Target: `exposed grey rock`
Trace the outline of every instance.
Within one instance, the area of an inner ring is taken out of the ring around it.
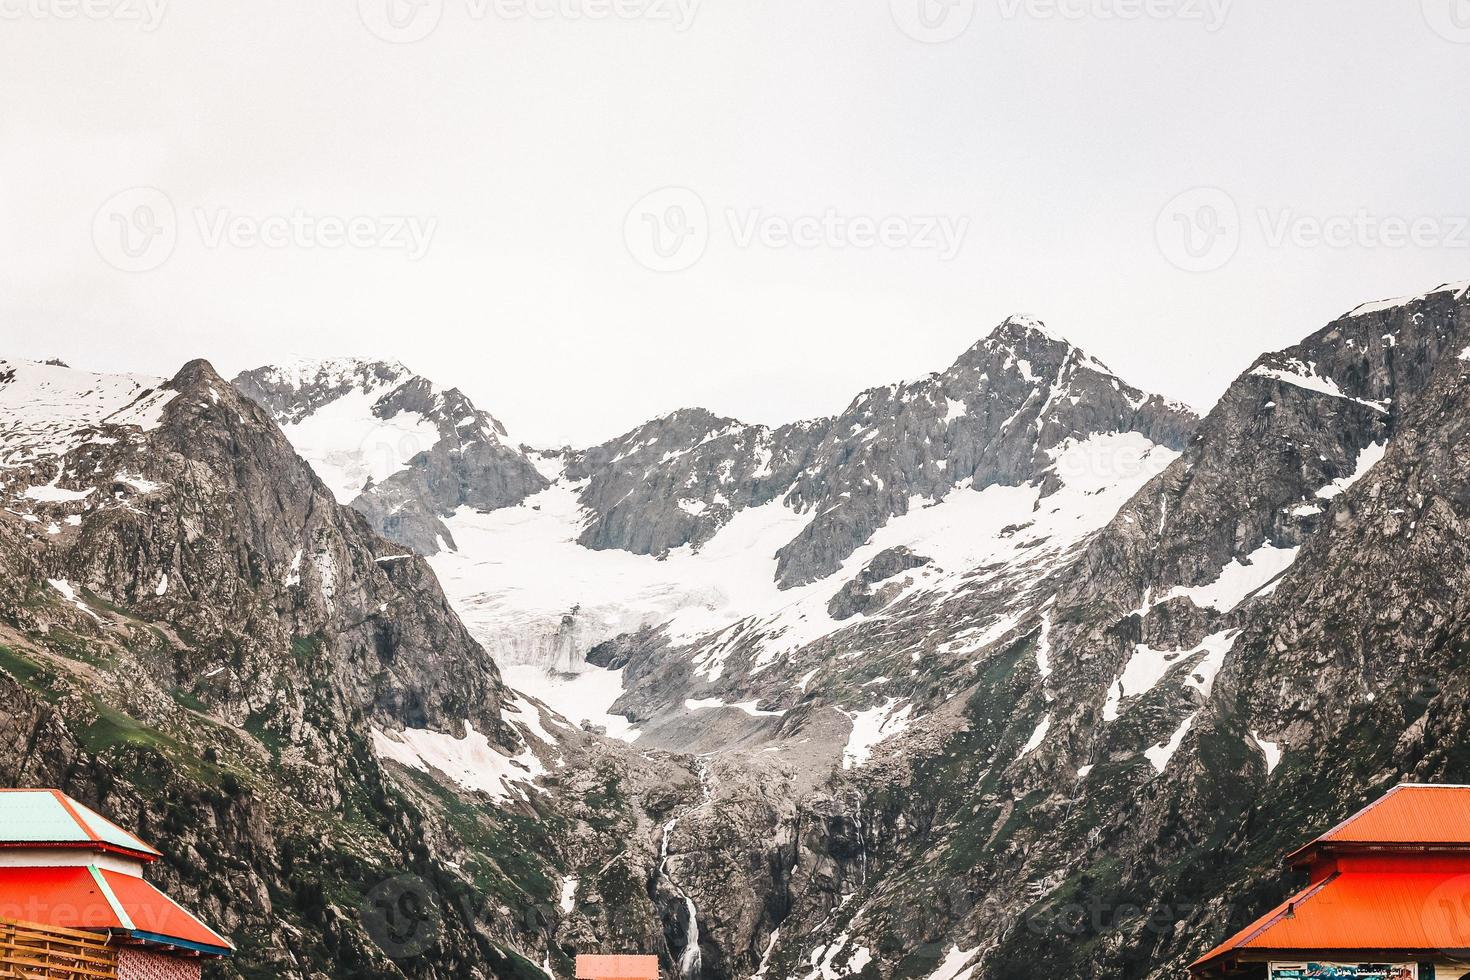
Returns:
[[[899,546],[882,551],[876,555],[861,572],[845,585],[829,602],[828,609],[833,619],[840,621],[881,608],[893,599],[902,588],[901,583],[892,583],[876,592],[871,588],[875,584],[888,581],[905,571],[928,564],[930,559],[916,555],[906,547]]]
[[[294,461],[268,421],[231,397],[209,398],[213,383],[200,367],[148,435],[107,427],[56,462],[7,458],[0,525],[0,773],[12,781],[55,780],[105,804],[149,832],[169,811],[156,801],[176,797],[184,829],[172,835],[212,871],[177,884],[281,976],[303,976],[336,955],[349,975],[438,977],[531,975],[513,951],[541,950],[564,976],[568,953],[645,948],[687,964],[694,933],[705,979],[822,975],[928,977],[952,950],[972,951],[973,977],[1177,977],[1189,959],[1287,894],[1277,858],[1400,779],[1470,782],[1470,300],[1459,286],[1353,313],[1245,371],[1193,434],[1190,418],[1129,388],[1034,324],[1014,320],[939,376],[869,392],[838,417],[771,431],[691,410],[566,457],[589,514],[585,544],[655,554],[705,542],[740,509],[788,500],[814,517],[782,553],[782,584],[796,585],[836,568],[912,499],[1020,483],[1054,496],[1067,485],[1050,452],[1071,438],[1135,431],[1182,454],[1096,531],[1062,548],[1035,539],[1053,496],[1041,496],[1033,521],[1003,529],[1019,553],[970,570],[935,594],[924,555],[884,548],[833,592],[837,631],[787,649],[780,630],[750,619],[688,643],[655,626],[601,643],[591,655],[624,674],[623,708],[647,732],[636,753],[556,724],[562,760],[513,814],[372,755],[370,727],[421,724],[444,729],[467,717],[512,747],[537,739],[479,652],[446,619],[442,597],[420,561],[375,539]],[[361,884],[374,869],[409,866],[441,892],[484,897],[468,881],[491,875],[485,910],[446,922],[442,942],[416,963],[381,958],[364,938],[360,915],[310,890]],[[218,725],[219,763],[251,791],[230,796],[192,766],[163,765],[169,743]],[[849,733],[901,713],[908,726],[851,757]],[[289,588],[294,541],[325,542]],[[284,653],[297,633],[322,637],[300,660]],[[63,578],[77,586],[86,613],[44,582]],[[555,894],[561,875],[579,878],[564,913]],[[111,746],[119,715],[147,724]],[[384,619],[397,637],[376,661]],[[242,675],[204,676],[222,660]],[[170,569],[170,589],[156,595],[157,572]]]
[[[778,933],[767,975],[802,975],[829,958],[839,973],[859,946],[871,954],[870,976],[927,976],[952,948],[972,950],[976,978],[1061,976],[1172,977],[1203,950],[1285,896],[1278,858],[1400,779],[1466,782],[1464,651],[1470,638],[1463,601],[1470,534],[1464,451],[1470,384],[1470,302],[1465,285],[1343,317],[1293,348],[1261,358],[1233,384],[1176,461],[1061,565],[996,569],[938,605],[916,594],[755,672],[769,637],[754,629],[719,638],[725,658],[717,695],[729,704],[763,693],[762,706],[786,706],[771,745],[797,744],[815,720],[876,697],[902,698],[922,721],[879,747],[874,763],[834,779],[828,798],[845,800],[827,826],[862,823],[862,831],[832,830],[795,868],[776,872],[786,889],[756,935]],[[628,661],[626,702],[652,714],[660,691],[678,690],[685,653],[667,649]],[[1160,676],[1146,689],[1115,696],[1119,676],[1141,647],[1160,658]],[[1256,582],[1212,607],[1198,590],[1217,582],[1229,566]],[[975,624],[1015,622],[981,649],[952,647]],[[820,793],[807,791],[795,803],[799,826],[821,813]],[[1279,577],[1258,571],[1275,551],[1294,559]],[[867,874],[854,882],[855,853]],[[1266,744],[1282,758],[1271,771]]]

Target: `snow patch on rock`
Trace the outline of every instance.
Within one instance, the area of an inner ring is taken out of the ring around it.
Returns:
[[[912,705],[906,704],[899,710],[900,698],[888,698],[883,705],[856,712],[843,712],[851,719],[852,727],[843,755],[843,769],[850,769],[864,765],[870,758],[873,750],[879,743],[907,729],[912,723],[911,715]]]
[[[546,769],[528,747],[514,756],[507,756],[491,745],[487,737],[465,721],[465,735],[459,738],[430,730],[410,729],[389,734],[375,727],[371,733],[375,750],[378,756],[420,771],[437,771],[466,789],[482,792],[497,801],[507,801],[513,797],[528,800],[527,787],[541,791],[534,784],[535,779],[546,774]]]
[[[1168,741],[1154,746],[1146,750],[1144,754],[1158,773],[1162,774],[1170,761],[1181,745],[1184,738],[1191,728],[1197,716],[1197,712],[1186,717],[1179,727]]]
[[[1324,500],[1331,500],[1345,492],[1366,475],[1385,455],[1387,446],[1386,442],[1369,445],[1359,453],[1353,473],[1332,482],[1316,491],[1315,497]]]
[[[1253,594],[1285,572],[1295,561],[1300,548],[1279,548],[1266,542],[1245,558],[1233,561],[1225,566],[1214,580],[1206,585],[1191,587],[1179,586],[1170,591],[1164,599],[1185,597],[1201,608],[1213,608],[1221,612],[1230,612]]]

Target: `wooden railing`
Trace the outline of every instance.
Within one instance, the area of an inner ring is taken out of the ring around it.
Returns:
[[[118,976],[116,948],[108,945],[106,937],[96,933],[0,920],[0,978],[20,980],[82,980],[86,978],[104,978],[114,980]]]

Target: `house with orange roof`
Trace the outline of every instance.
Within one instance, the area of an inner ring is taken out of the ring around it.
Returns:
[[[120,980],[198,980],[203,960],[232,954],[232,943],[145,880],[145,868],[163,857],[156,849],[102,815],[58,790],[0,790],[0,976],[105,977]]]
[[[1303,889],[1196,961],[1190,968],[1194,977],[1275,980],[1330,978],[1337,980],[1443,980],[1470,976],[1470,786],[1403,784],[1286,858],[1287,866],[1306,872],[1309,881]]]

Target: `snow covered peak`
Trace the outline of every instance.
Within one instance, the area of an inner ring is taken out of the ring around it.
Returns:
[[[104,438],[94,430],[107,425],[135,425],[147,431],[157,425],[163,407],[176,393],[161,389],[165,379],[145,375],[97,373],[50,363],[0,359],[0,463],[62,455],[89,440]]]
[[[457,389],[442,389],[397,361],[371,361],[355,358],[297,359],[240,373],[232,382],[241,393],[267,410],[299,454],[305,458],[340,503],[354,505],[392,539],[427,554],[451,544],[449,533],[437,519],[464,505],[486,510],[516,502],[546,485],[535,464],[513,443],[502,424]]]
[[[339,390],[350,387],[366,392],[402,383],[415,375],[398,360],[378,360],[354,357],[315,358],[309,357],[290,357],[276,364],[266,366],[249,373],[255,376],[259,383],[287,387],[298,391],[313,387]]]

